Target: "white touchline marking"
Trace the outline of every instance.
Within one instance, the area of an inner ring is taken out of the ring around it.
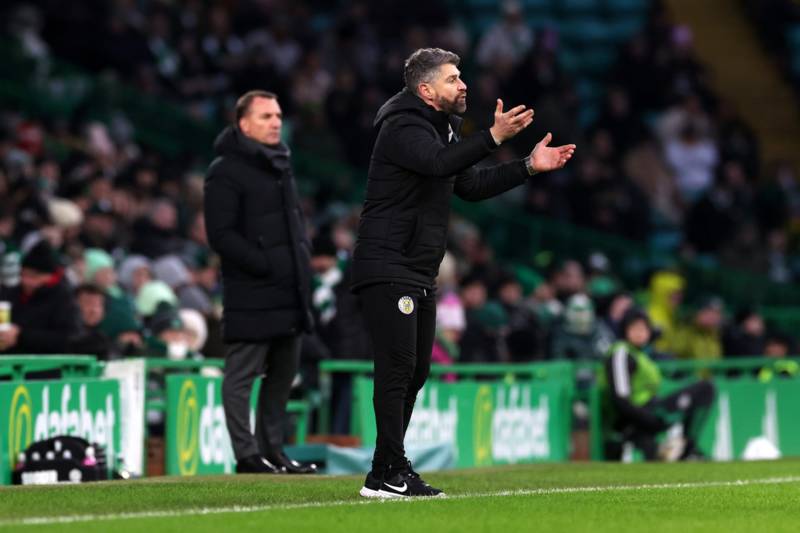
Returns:
[[[0,527],[13,526],[61,524],[84,522],[120,520],[148,518],[163,518],[234,513],[249,513],[273,510],[288,510],[345,506],[372,505],[382,505],[400,502],[445,502],[452,500],[479,498],[605,492],[647,490],[684,489],[757,485],[800,483],[800,476],[775,477],[724,481],[694,482],[628,485],[559,487],[554,488],[520,489],[489,492],[457,494],[439,498],[361,499],[279,504],[252,506],[236,506],[173,510],[132,512],[128,513],[33,517],[9,520],[0,520]]]

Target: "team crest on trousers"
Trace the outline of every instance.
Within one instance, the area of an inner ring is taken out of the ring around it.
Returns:
[[[399,299],[398,303],[398,307],[401,313],[406,315],[410,315],[414,310],[414,303],[412,298],[408,296],[404,296]]]

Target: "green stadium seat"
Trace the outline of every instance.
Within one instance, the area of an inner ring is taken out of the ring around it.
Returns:
[[[651,0],[605,0],[606,7],[608,12],[616,14],[619,13],[640,13],[642,14],[648,10],[651,4]]]
[[[605,44],[613,41],[614,34],[610,26],[596,17],[588,18],[567,19],[560,24],[559,31],[563,42],[572,44],[585,45]]]
[[[614,42],[621,43],[628,41],[632,36],[642,29],[644,25],[644,18],[633,14],[632,16],[616,17],[609,22],[608,30],[609,32],[609,39]]]
[[[800,53],[800,24],[793,24],[786,29],[786,41],[788,49],[794,54]]]
[[[551,9],[558,3],[553,0],[523,0],[521,3],[524,9],[542,10]]]
[[[559,3],[559,11],[565,15],[588,14],[601,14],[603,6],[601,0],[561,0]]]

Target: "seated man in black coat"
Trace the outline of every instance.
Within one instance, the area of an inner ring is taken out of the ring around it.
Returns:
[[[0,354],[42,354],[67,353],[69,340],[78,330],[78,314],[72,293],[64,277],[64,269],[59,264],[54,251],[47,241],[42,240],[26,253],[22,259],[20,282],[19,286],[0,288],[0,301],[8,301],[11,305],[11,324],[0,331]]]

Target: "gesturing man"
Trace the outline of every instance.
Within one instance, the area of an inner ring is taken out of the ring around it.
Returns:
[[[223,131],[215,142],[217,157],[210,166],[205,185],[204,210],[209,245],[221,258],[223,285],[223,337],[226,344],[225,365],[222,393],[226,422],[237,462],[236,471],[242,473],[309,473],[314,469],[292,461],[283,452],[284,417],[291,385],[299,366],[300,334],[312,328],[310,293],[310,246],[289,160],[289,149],[281,140],[282,114],[275,94],[264,91],[251,91],[240,97],[236,107],[236,123]],[[255,436],[251,433],[249,421],[251,391],[255,378],[265,373],[258,399]]]
[[[563,167],[574,153],[575,145],[548,147],[552,136],[548,133],[526,158],[489,168],[472,167],[499,146],[531,124],[534,111],[520,105],[504,113],[502,100],[498,100],[493,127],[461,140],[459,133],[461,119],[455,115],[465,112],[467,88],[460,76],[458,55],[441,49],[418,49],[405,61],[405,88],[382,105],[374,122],[378,132],[370,163],[365,203],[361,216],[353,264],[353,289],[361,298],[373,344],[375,369],[373,401],[377,427],[377,442],[371,470],[360,493],[364,497],[440,496],[443,492],[428,485],[415,473],[406,457],[403,444],[417,394],[428,376],[435,326],[435,278],[445,250],[450,197],[453,192],[463,199],[475,201],[493,197],[521,184],[536,173]]]

